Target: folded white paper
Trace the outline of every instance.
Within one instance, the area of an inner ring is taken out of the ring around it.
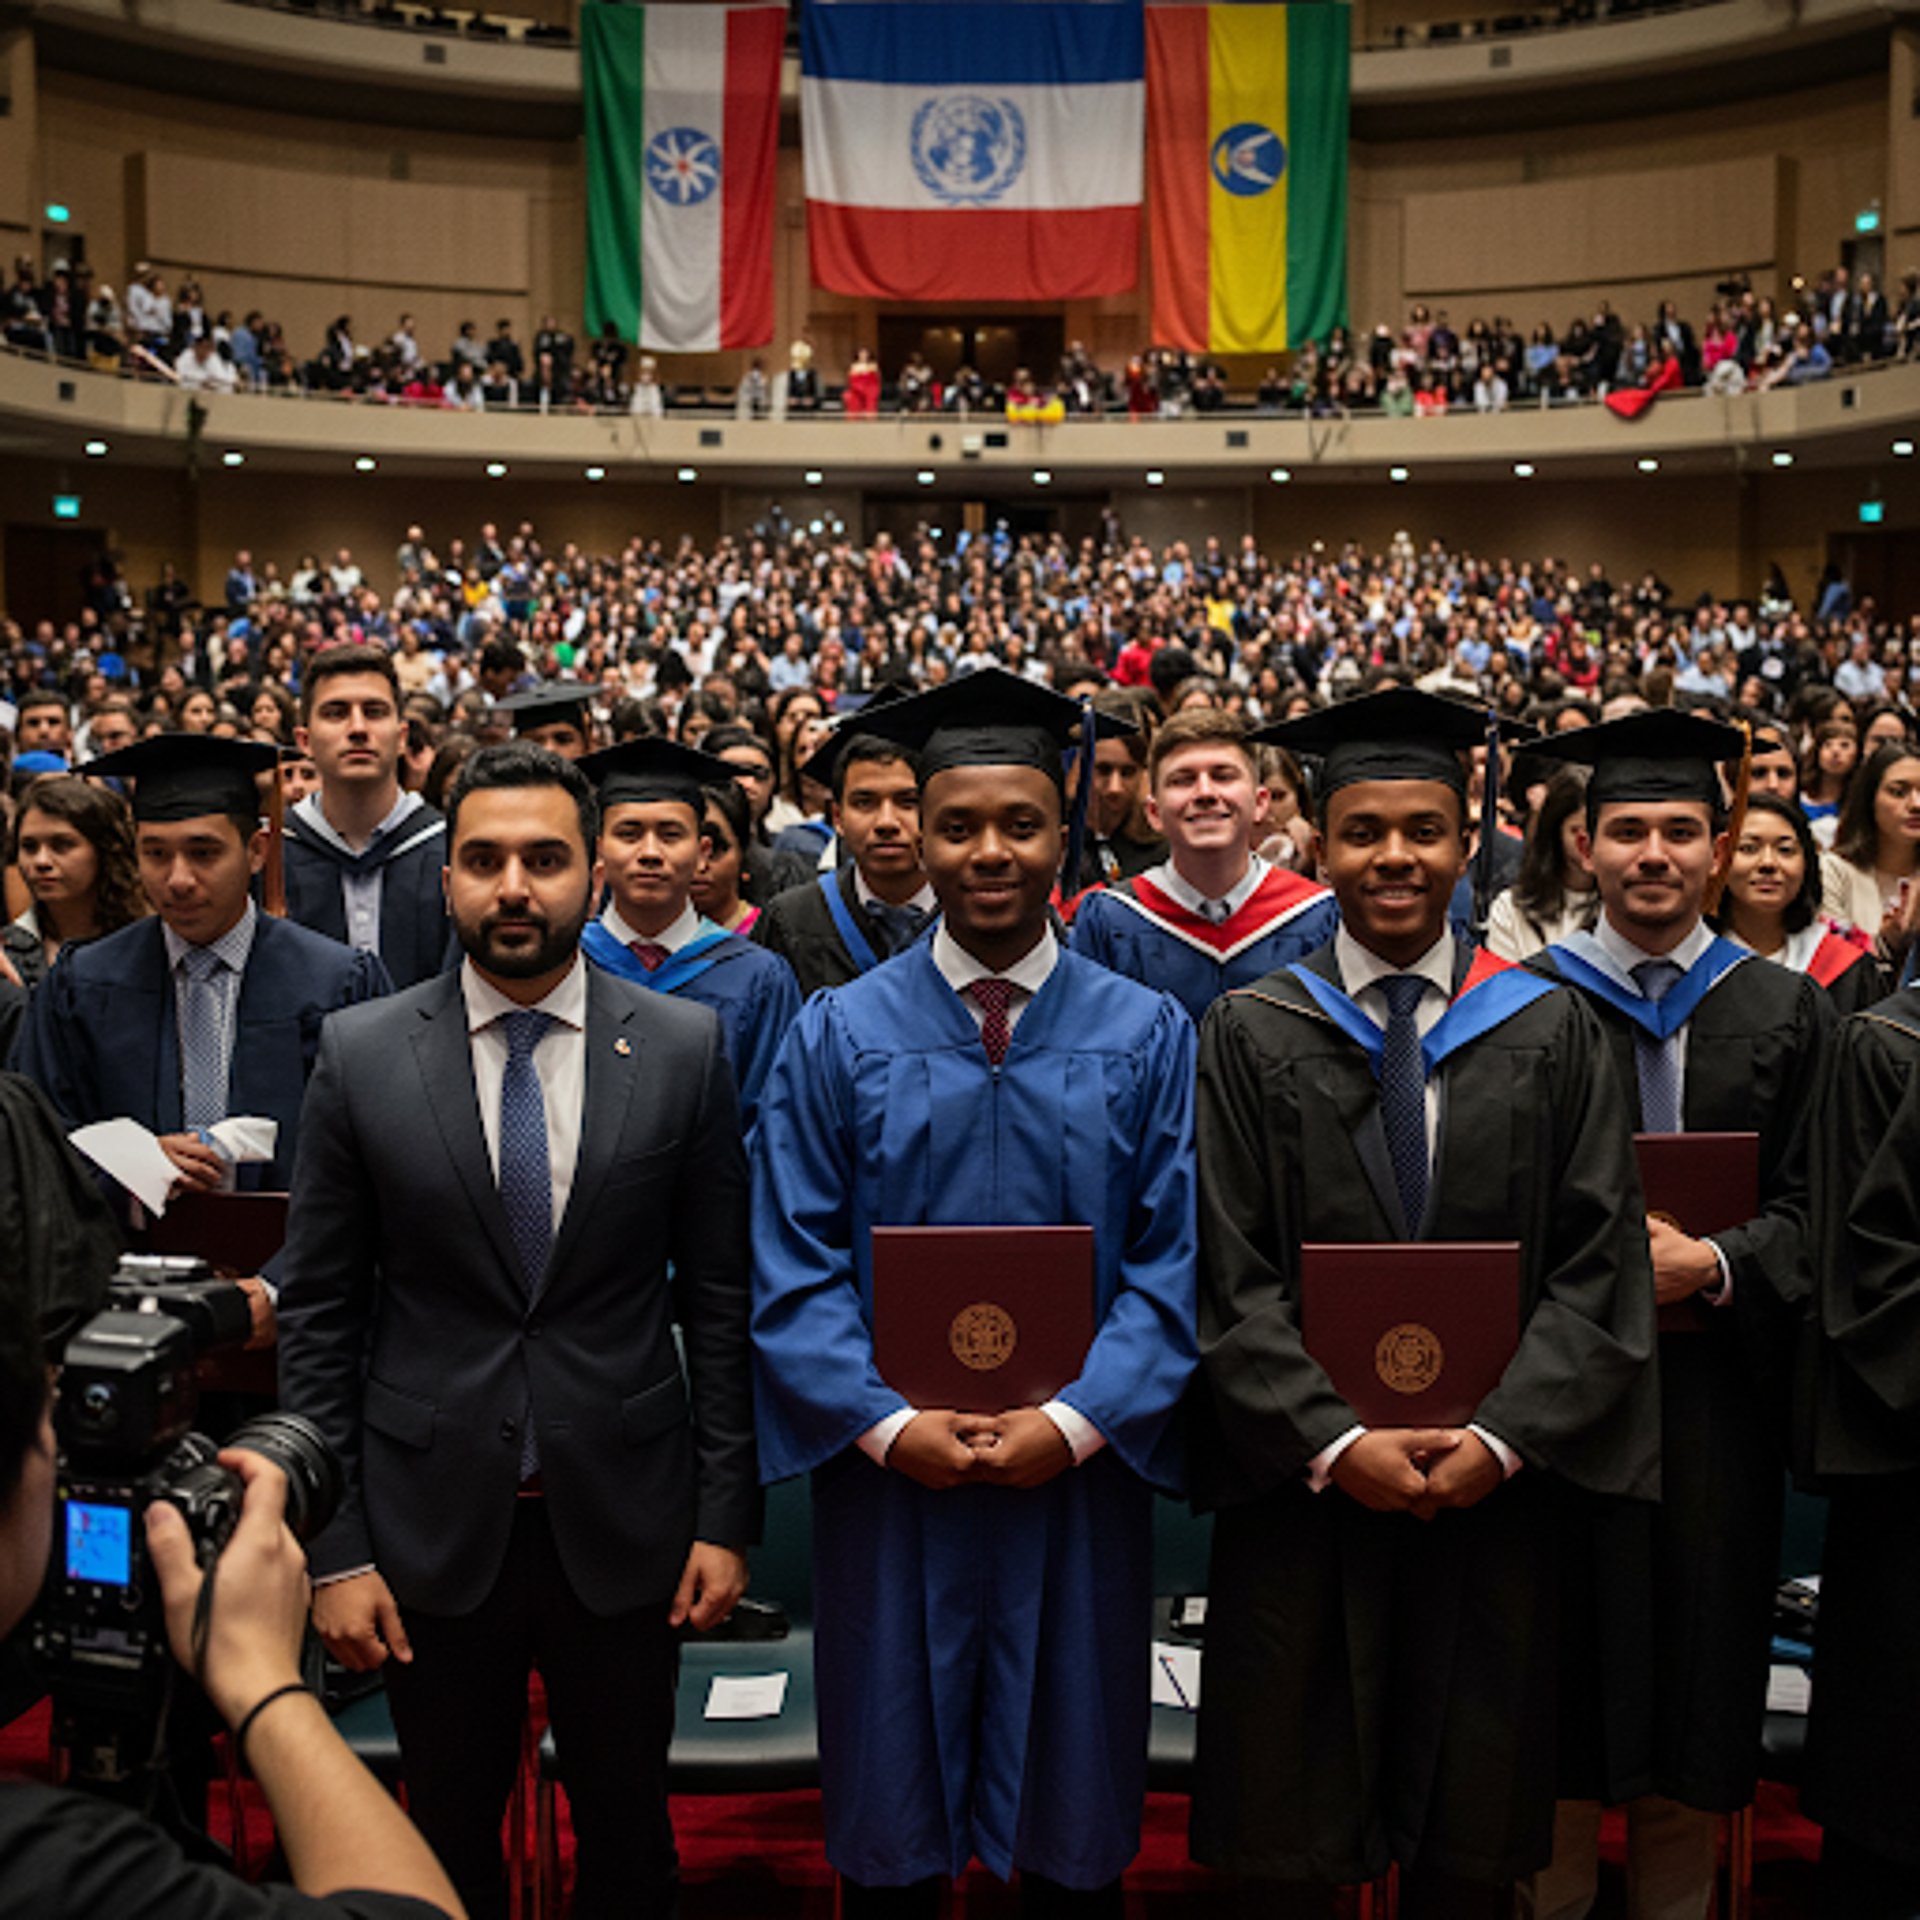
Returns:
[[[1810,1708],[1811,1686],[1810,1674],[1806,1669],[1791,1665],[1775,1664],[1770,1669],[1766,1701],[1766,1711],[1802,1715],[1808,1714]]]
[[[163,1216],[179,1172],[153,1132],[131,1118],[121,1117],[80,1127],[69,1134],[70,1143],[133,1195],[155,1217]],[[278,1121],[266,1117],[235,1116],[215,1124],[206,1131],[217,1152],[229,1163],[221,1190],[233,1189],[232,1166],[271,1161],[277,1144]]]
[[[783,1710],[789,1675],[785,1671],[762,1675],[714,1675],[711,1681],[704,1716],[710,1720],[746,1720],[778,1717]]]
[[[1200,1699],[1201,1675],[1201,1650],[1194,1646],[1156,1640],[1152,1643],[1151,1698],[1153,1704],[1191,1712],[1197,1711]]]

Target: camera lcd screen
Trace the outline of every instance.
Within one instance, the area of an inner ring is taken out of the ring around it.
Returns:
[[[69,1500],[66,1506],[66,1568],[69,1579],[125,1587],[131,1578],[131,1512],[127,1507]]]

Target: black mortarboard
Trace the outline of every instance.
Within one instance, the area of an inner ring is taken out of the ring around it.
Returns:
[[[823,740],[799,769],[801,776],[828,788],[833,788],[837,770],[847,747],[862,734],[873,738],[877,730],[865,724],[867,717],[914,697],[910,689],[896,682],[885,682],[874,688],[857,709],[836,716]]]
[[[1081,704],[996,665],[954,679],[939,687],[901,699],[876,714],[871,705],[859,716],[858,731],[897,742],[918,751],[923,782],[950,768],[978,765],[1025,765],[1045,771],[1056,785],[1064,786],[1062,758],[1082,720]],[[1117,737],[1139,731],[1130,721],[1097,711],[1092,719],[1095,737]]]
[[[134,783],[131,804],[136,821],[170,822],[217,814],[258,816],[262,812],[257,778],[276,768],[280,750],[272,744],[201,734],[174,733],[154,736],[90,761],[85,770],[89,776],[126,778]]]
[[[723,760],[662,736],[640,736],[582,758],[577,766],[597,786],[602,806],[668,800],[689,806],[698,820],[704,813],[703,786],[731,782],[736,771]]]
[[[1430,780],[1448,785],[1465,797],[1466,779],[1460,755],[1487,742],[1490,709],[1398,686],[1257,729],[1250,738],[1324,760],[1316,791],[1323,796],[1355,782]],[[1530,742],[1537,738],[1533,729],[1505,719],[1499,721],[1500,738],[1511,743]]]
[[[1716,808],[1724,804],[1725,792],[1719,770],[1720,763],[1739,759],[1746,741],[1740,729],[1704,717],[1659,707],[1556,738],[1551,747],[1557,758],[1595,768],[1587,793],[1590,814],[1606,803],[1626,801],[1700,801]]]
[[[590,690],[576,683],[548,682],[506,697],[498,703],[499,710],[511,715],[515,734],[554,724],[573,724],[585,735],[591,732],[587,710],[591,697]]]

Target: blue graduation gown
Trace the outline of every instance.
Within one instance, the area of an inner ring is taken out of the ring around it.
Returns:
[[[794,972],[772,953],[703,919],[696,938],[651,973],[596,920],[582,935],[582,948],[589,959],[620,978],[712,1008],[720,1018],[724,1045],[739,1096],[743,1132],[751,1133],[764,1083],[801,1003]]]
[[[974,1022],[922,946],[804,1005],[765,1089],[754,1150],[756,1408],[764,1479],[814,1472],[816,1650],[827,1854],[851,1878],[880,1886],[960,1873],[973,1855],[1001,1876],[1023,1867],[1075,1888],[1103,1885],[1136,1853],[1146,1769],[1151,1581],[1151,1489],[1180,1482],[1174,1414],[1194,1362],[1193,1026],[1176,1002],[1066,953],[1022,1015],[1001,1068],[990,1068]],[[882,1381],[872,1357],[870,1229],[876,1225],[1065,1223],[1095,1229],[1098,1330],[1081,1376],[1059,1395],[1104,1433],[1108,1447],[1034,1491],[970,1485],[936,1493],[872,1463],[853,1443],[904,1402]]]
[[[1331,940],[1338,926],[1338,910],[1330,890],[1293,874],[1271,869],[1240,908],[1222,924],[1212,924],[1155,884],[1159,869],[1083,896],[1073,918],[1072,949],[1121,974],[1175,995],[1197,1024],[1217,997],[1304,957]]]

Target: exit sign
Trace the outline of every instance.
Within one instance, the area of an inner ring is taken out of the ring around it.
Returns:
[[[79,519],[81,511],[81,496],[77,494],[56,493],[52,498],[52,511],[54,519],[71,521]]]

